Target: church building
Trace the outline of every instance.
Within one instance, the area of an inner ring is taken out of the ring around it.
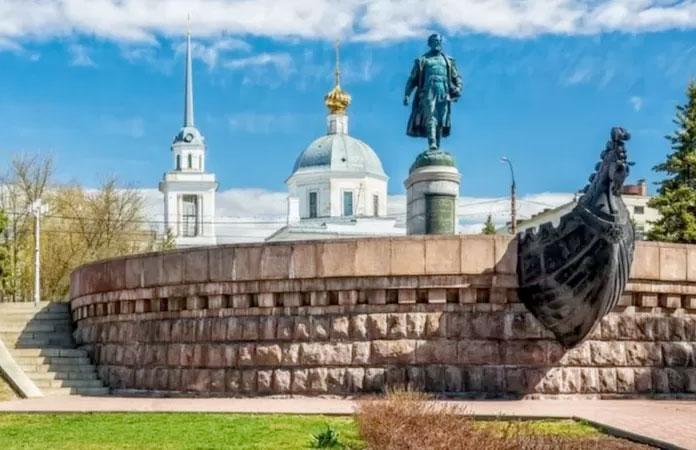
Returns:
[[[165,173],[163,179],[159,184],[159,189],[164,195],[164,217],[165,227],[175,238],[176,247],[186,247],[216,244],[215,219],[215,196],[218,186],[215,174],[206,172],[205,167],[206,147],[204,138],[194,124],[191,36],[189,31],[187,37],[186,54],[184,124],[175,137],[171,148],[173,169]]]
[[[348,118],[346,111],[351,102],[351,96],[341,88],[338,44],[336,54],[335,85],[325,97],[325,104],[329,111],[327,118],[327,133],[310,144],[297,158],[292,173],[286,182],[289,191],[287,225],[268,237],[267,241],[310,239],[329,239],[333,238],[384,235],[405,235],[405,228],[396,226],[395,218],[387,216],[387,176],[375,151],[363,141],[349,135]]]

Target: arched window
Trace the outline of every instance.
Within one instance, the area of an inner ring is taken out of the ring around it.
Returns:
[[[176,155],[176,170],[181,170],[181,155]]]
[[[192,154],[189,153],[188,156],[188,168],[191,169],[193,168],[193,161]]]

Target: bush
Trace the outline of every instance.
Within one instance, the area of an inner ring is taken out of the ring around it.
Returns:
[[[313,448],[334,448],[340,446],[339,439],[339,433],[331,425],[327,424],[325,430],[319,433],[312,436],[310,447]]]
[[[503,421],[487,422],[474,420],[470,413],[455,403],[436,402],[426,394],[401,390],[392,390],[386,394],[385,398],[372,398],[358,401],[357,418],[359,430],[369,449],[378,450],[420,450],[425,449],[440,450],[482,449],[486,448],[505,449],[633,449],[648,448],[641,445],[599,434],[581,437],[549,434],[535,430],[530,422],[520,421]]]

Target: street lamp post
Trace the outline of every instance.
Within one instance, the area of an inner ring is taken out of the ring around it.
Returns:
[[[32,213],[33,213],[35,221],[35,226],[34,228],[35,234],[34,265],[34,305],[38,306],[41,300],[40,287],[40,223],[41,215],[46,212],[46,205],[42,204],[40,197],[32,203],[30,207]]]
[[[511,160],[506,157],[501,157],[501,163],[507,163],[509,166],[511,174],[511,231],[513,235],[517,235],[517,221],[516,217],[517,213],[516,208],[516,185],[513,166]]]

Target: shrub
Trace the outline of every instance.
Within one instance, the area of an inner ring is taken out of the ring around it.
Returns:
[[[312,439],[310,445],[311,448],[334,448],[340,446],[339,439],[339,433],[331,425],[327,424],[326,429],[314,435],[312,435]]]
[[[384,398],[370,398],[359,401],[356,416],[360,433],[368,448],[374,450],[428,450],[494,449],[631,449],[648,448],[629,441],[621,440],[599,434],[584,436],[557,435],[536,431],[530,422],[520,421],[503,421],[487,422],[474,420],[470,413],[462,408],[454,402],[436,402],[426,394],[401,390],[388,391]]]

